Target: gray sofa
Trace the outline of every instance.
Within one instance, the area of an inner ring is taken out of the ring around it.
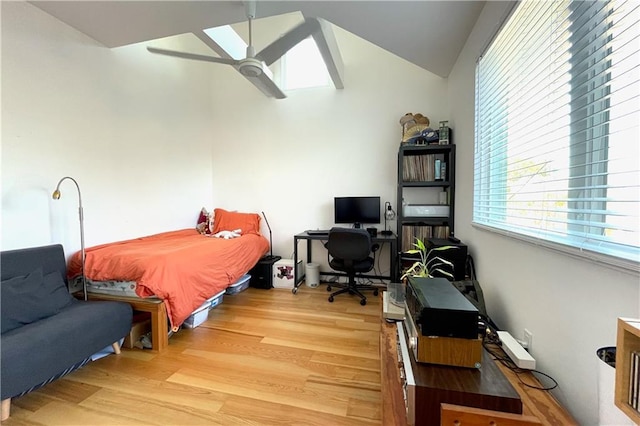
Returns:
[[[119,353],[119,341],[131,330],[132,310],[130,304],[117,302],[79,301],[69,295],[64,252],[62,245],[50,245],[41,247],[4,251],[0,253],[1,288],[0,381],[0,389],[2,404],[2,420],[9,418],[11,400],[40,387],[84,365],[91,360],[91,356],[112,345],[115,353]]]

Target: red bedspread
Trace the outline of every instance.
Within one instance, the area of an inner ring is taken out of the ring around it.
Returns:
[[[172,326],[177,328],[196,309],[207,299],[227,288],[253,267],[260,258],[268,251],[269,243],[262,235],[248,234],[228,240],[202,235],[194,229],[185,229],[101,245],[86,249],[85,273],[87,278],[96,281],[136,281],[136,294],[141,297],[156,296],[164,300]],[[68,276],[72,278],[81,273],[81,252],[76,252],[69,261]]]

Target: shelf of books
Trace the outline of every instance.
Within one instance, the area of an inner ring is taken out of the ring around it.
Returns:
[[[424,242],[431,238],[446,239],[449,235],[449,226],[436,226],[414,225],[404,225],[402,235],[402,240],[400,241],[401,247],[401,251],[404,252],[411,249],[415,249],[414,243],[416,243],[416,239],[419,239]]]
[[[615,401],[616,406],[621,410],[635,423],[640,423],[640,349],[640,319],[618,318],[617,333],[616,362]]]
[[[440,186],[449,182],[441,182],[446,179],[447,173],[447,169],[448,153],[441,153],[437,154],[407,155],[402,156],[402,178],[405,185],[411,182],[419,182],[423,184],[431,183]]]

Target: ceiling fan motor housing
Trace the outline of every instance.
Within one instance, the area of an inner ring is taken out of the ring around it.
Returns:
[[[240,62],[239,66],[239,70],[242,75],[249,77],[257,77],[263,73],[263,65],[261,61],[257,59],[253,58],[246,58]]]

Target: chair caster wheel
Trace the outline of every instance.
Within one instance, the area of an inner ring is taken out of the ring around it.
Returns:
[[[373,295],[375,296],[378,296],[379,292],[378,289],[376,289],[373,291]]]
[[[360,302],[361,305],[364,306],[365,306],[367,302],[366,301],[365,299],[362,299]]]
[[[294,295],[298,293],[297,292],[298,288],[296,287],[295,286],[292,290],[292,292]]]
[[[328,284],[326,289],[329,293],[331,290],[332,289],[330,285],[329,286]]]
[[[328,299],[329,302],[333,302],[334,300],[333,296],[330,296]]]

